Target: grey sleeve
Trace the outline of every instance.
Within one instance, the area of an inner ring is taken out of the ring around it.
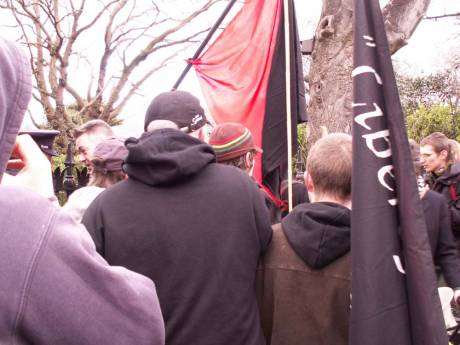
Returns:
[[[164,344],[164,324],[154,284],[150,279],[121,267],[111,267],[96,251],[93,242],[83,226],[74,222],[67,214],[59,210],[51,219],[48,230],[43,237],[34,258],[23,294],[21,307],[18,318],[18,331],[28,335],[31,344],[64,344],[68,345],[87,344],[152,344],[159,345]]]

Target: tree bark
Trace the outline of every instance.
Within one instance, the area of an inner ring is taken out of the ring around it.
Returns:
[[[315,43],[312,55],[312,61],[309,74],[310,90],[309,115],[309,128],[308,145],[312,144],[321,137],[321,126],[326,127],[329,132],[341,132],[350,133],[352,121],[352,80],[351,76],[353,56],[352,8],[353,4],[352,0],[323,0],[322,14],[315,35]],[[383,10],[384,19],[390,48],[392,54],[405,45],[426,12],[430,0],[391,0]]]

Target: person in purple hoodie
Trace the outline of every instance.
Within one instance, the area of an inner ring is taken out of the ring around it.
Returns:
[[[26,135],[16,137],[31,95],[31,70],[27,59],[15,45],[0,38],[0,292],[0,344],[34,345],[47,344],[59,345],[114,344],[164,344],[164,325],[154,284],[150,279],[121,267],[111,267],[96,253],[95,246],[85,228],[75,222],[48,199],[53,197],[50,164],[30,137]],[[20,160],[22,168],[13,178],[4,172],[12,155]]]

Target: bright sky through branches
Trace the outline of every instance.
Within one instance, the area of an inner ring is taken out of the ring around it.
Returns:
[[[460,18],[446,18],[437,20],[423,20],[415,31],[407,46],[401,49],[393,57],[397,63],[398,69],[411,74],[429,73],[444,67],[444,61],[456,50],[459,57],[460,43]],[[145,110],[152,98],[158,93],[169,90],[185,66],[185,60],[193,55],[194,51],[200,42],[196,41],[195,46],[180,53],[169,66],[156,74],[142,86],[137,95],[133,96],[122,111],[121,118],[126,119],[125,125],[133,135],[141,132]],[[321,0],[294,0],[296,8],[301,39],[312,38],[321,12]],[[160,0],[159,3],[168,16],[175,18],[185,17],[201,0],[186,1],[180,0]],[[434,16],[460,12],[460,0],[432,0],[426,16]],[[70,66],[69,74],[73,85],[81,85],[85,87],[89,84],[88,78],[90,68],[87,62],[83,61],[77,66]],[[90,58],[95,58],[101,54],[98,47],[99,43],[94,39],[98,35],[93,33],[91,37],[84,40],[82,45],[77,45],[78,49],[82,49],[88,57],[89,63],[95,64]],[[222,2],[200,17],[200,26],[210,27],[225,7],[228,2]],[[188,91],[202,98],[199,86],[193,68],[179,88]],[[35,119],[40,119],[43,111],[36,101],[31,107]],[[11,16],[3,10],[0,14],[0,22],[4,25],[12,20]],[[10,31],[19,29],[5,28],[1,31],[11,38]],[[237,8],[228,16],[227,22],[238,9]],[[75,73],[84,69],[85,73]],[[85,94],[85,90],[80,90],[81,94]],[[137,4],[143,4],[140,0]],[[385,0],[381,0],[382,5]]]

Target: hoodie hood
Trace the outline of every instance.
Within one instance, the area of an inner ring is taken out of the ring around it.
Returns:
[[[460,164],[458,163],[453,163],[453,164],[449,166],[448,170],[437,178],[441,181],[445,181],[449,180],[453,177],[460,174]]]
[[[309,204],[301,204],[294,208],[292,212],[282,220],[282,227],[289,243],[300,258],[310,267],[315,269],[319,269],[333,262],[350,251],[350,210],[343,206],[335,203],[327,202],[317,202]]]
[[[31,80],[31,71],[29,61],[21,50],[13,43],[0,38],[0,181],[3,175],[18,133],[31,96],[32,87]]]
[[[192,176],[203,170],[205,166],[216,161],[215,154],[211,146],[189,135],[174,129],[162,129],[144,133],[139,139],[133,138],[127,139],[125,143],[129,152],[123,167],[128,176],[149,185],[156,186],[168,185],[178,183],[185,181]]]

